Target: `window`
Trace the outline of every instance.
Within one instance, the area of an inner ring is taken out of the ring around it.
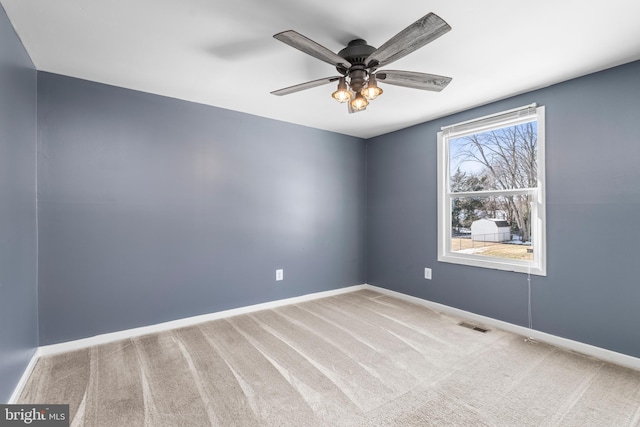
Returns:
[[[438,261],[541,275],[546,275],[544,163],[544,107],[532,105],[445,127],[438,134]]]

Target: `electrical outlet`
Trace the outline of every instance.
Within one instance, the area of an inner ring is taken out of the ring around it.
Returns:
[[[276,272],[276,281],[282,281],[283,279],[283,269],[277,269]]]
[[[424,271],[424,275],[425,279],[431,280],[432,278],[432,272],[431,268],[425,268]]]

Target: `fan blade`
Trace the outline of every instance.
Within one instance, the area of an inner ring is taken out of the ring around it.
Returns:
[[[429,13],[409,26],[386,42],[369,56],[366,60],[367,67],[371,67],[375,68],[387,65],[422,47],[451,30],[451,28],[447,23],[434,13]]]
[[[352,65],[345,59],[321,45],[310,39],[292,30],[288,30],[274,35],[273,37],[303,52],[323,61],[335,66],[342,65],[346,68],[348,68]]]
[[[286,95],[308,89],[330,83],[338,80],[342,77],[337,76],[333,76],[303,83],[274,91],[271,92],[271,94],[281,96]]]
[[[383,70],[375,74],[377,80],[388,84],[418,89],[438,92],[442,90],[451,82],[452,78],[448,77],[411,71],[389,70]]]

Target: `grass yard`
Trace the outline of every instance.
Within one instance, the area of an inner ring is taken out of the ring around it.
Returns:
[[[533,253],[527,252],[527,248],[531,250],[532,246],[489,242],[474,241],[468,238],[459,238],[453,237],[451,240],[451,251],[462,251],[479,255],[530,261],[533,260]]]

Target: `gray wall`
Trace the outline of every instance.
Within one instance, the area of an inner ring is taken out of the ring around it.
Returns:
[[[37,250],[35,169],[36,165],[36,71],[5,13],[0,5],[0,402],[6,402],[10,397],[38,344],[37,315]]]
[[[38,76],[38,153],[40,345],[46,345],[190,316],[363,283],[365,272],[363,253],[365,191],[364,140],[211,107],[41,72]],[[284,268],[284,282],[275,282],[275,268]]]
[[[640,358],[640,338],[637,328],[640,323],[640,283],[637,265],[639,257],[640,225],[640,61],[615,68],[369,140],[367,146],[367,254],[369,283],[520,325],[527,326],[527,275],[437,262],[437,208],[436,135],[440,127],[535,102],[546,107],[546,160],[548,276],[532,278],[532,303],[534,329],[635,356]],[[423,279],[423,267],[433,267],[433,281]]]

